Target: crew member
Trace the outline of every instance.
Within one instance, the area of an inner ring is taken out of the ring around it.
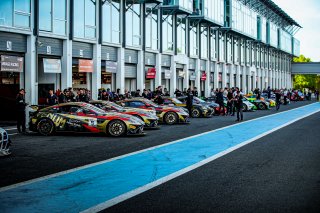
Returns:
[[[187,98],[186,102],[187,108],[189,112],[190,117],[192,116],[192,112],[193,100],[193,94],[190,88],[189,88],[187,92]]]
[[[20,89],[20,90],[16,97],[17,115],[17,128],[19,133],[25,133],[26,131],[25,121],[26,122],[25,108],[27,104],[25,102],[25,91],[24,89]]]
[[[235,121],[239,121],[241,120],[242,122],[243,118],[243,97],[241,93],[239,92],[241,91],[237,91],[237,94],[235,98],[236,102],[235,100],[235,104],[237,111],[237,120]]]

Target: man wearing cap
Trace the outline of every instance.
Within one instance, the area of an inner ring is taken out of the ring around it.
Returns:
[[[16,97],[17,115],[17,128],[20,134],[21,132],[25,133],[26,132],[26,128],[25,124],[26,120],[25,115],[25,108],[27,104],[25,103],[25,99],[24,94],[25,96],[25,91],[24,89],[20,89],[20,90]]]

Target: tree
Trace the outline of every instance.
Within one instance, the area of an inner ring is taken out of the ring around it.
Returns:
[[[301,54],[299,57],[295,57],[293,58],[293,62],[300,63],[307,62],[311,62],[311,59],[310,58],[306,58],[305,56]]]
[[[294,88],[299,89],[309,88],[312,89],[318,88],[319,89],[320,80],[320,76],[316,75],[308,74],[301,75],[303,74],[298,74],[294,75],[293,84],[294,82]],[[293,58],[293,61],[297,63],[304,63],[311,62],[311,58],[307,58],[303,55],[301,55],[298,57]]]

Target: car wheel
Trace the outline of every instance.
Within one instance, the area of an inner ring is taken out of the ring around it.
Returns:
[[[248,109],[247,105],[245,104],[244,103],[242,107],[244,112],[246,112]]]
[[[178,122],[178,117],[176,113],[172,112],[167,112],[164,117],[165,123],[169,125],[170,125],[174,124]]]
[[[126,131],[126,126],[124,122],[119,120],[112,120],[114,121],[110,121],[110,122],[107,129],[108,132],[111,136],[116,137],[124,135]]]
[[[54,124],[51,120],[47,119],[41,119],[38,123],[37,125],[37,129],[40,134],[45,136],[52,135],[55,131],[55,126]]]
[[[259,103],[258,108],[262,110],[265,110],[266,108],[266,107],[263,103]]]
[[[193,108],[195,109],[192,109],[191,113],[193,118],[199,118],[201,115],[201,113],[199,109]]]

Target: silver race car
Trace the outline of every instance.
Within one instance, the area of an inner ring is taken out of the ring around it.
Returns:
[[[9,148],[11,144],[11,141],[10,141],[8,133],[4,130],[5,129],[0,128],[0,157],[7,156],[11,154],[11,152]]]

